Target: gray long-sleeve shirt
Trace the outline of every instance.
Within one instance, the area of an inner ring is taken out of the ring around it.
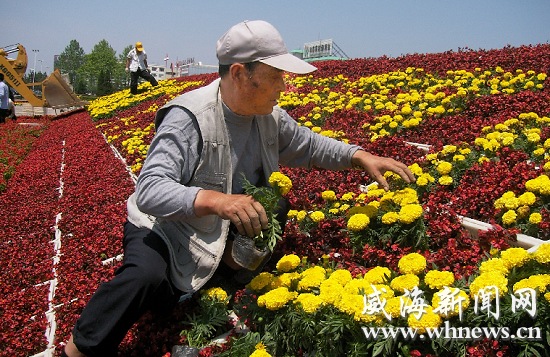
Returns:
[[[152,141],[147,158],[139,176],[136,189],[137,205],[142,212],[153,216],[172,219],[183,219],[194,216],[194,201],[200,188],[186,186],[192,176],[199,161],[202,142],[198,126],[185,110],[174,106],[167,114]],[[307,128],[300,126],[283,109],[279,124],[279,165],[294,167],[318,167],[335,170],[351,168],[351,157],[360,147],[344,143],[315,133]],[[241,173],[251,182],[258,183],[262,174],[260,150],[261,144],[255,116],[240,116],[232,112],[224,105],[224,114],[231,142],[231,154],[233,165],[233,182],[232,193],[242,193]]]

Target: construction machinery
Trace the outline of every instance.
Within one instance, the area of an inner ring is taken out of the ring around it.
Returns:
[[[23,77],[26,71],[28,58],[25,48],[20,43],[0,48],[0,70],[4,75],[4,81],[15,90],[34,107],[40,107],[57,109],[85,107],[88,103],[77,96],[73,91],[70,86],[63,78],[58,69],[55,69],[45,80],[35,83],[25,83]],[[30,89],[36,86],[41,86],[41,95]],[[8,58],[8,55],[16,53],[17,51],[17,58]]]

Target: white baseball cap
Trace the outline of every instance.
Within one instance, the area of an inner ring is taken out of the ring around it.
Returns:
[[[258,61],[279,69],[285,71],[298,74],[305,74],[316,70],[317,68],[293,55],[289,53],[279,32],[270,23],[260,20],[244,21],[231,27],[217,42],[216,53],[220,65],[229,65],[235,63],[245,63]]]

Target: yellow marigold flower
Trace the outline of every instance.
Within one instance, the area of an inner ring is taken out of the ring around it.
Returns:
[[[342,212],[346,212],[350,207],[350,205],[348,204],[343,204],[339,207],[339,211]]]
[[[402,207],[401,208],[399,214],[399,220],[401,223],[408,224],[412,223],[423,216],[423,209],[421,205],[419,204],[409,204]]]
[[[352,280],[352,276],[350,272],[346,269],[337,269],[329,276],[328,280],[333,280],[337,281],[340,285],[345,286],[348,282]]]
[[[545,264],[550,263],[550,243],[544,243],[540,245],[539,245],[535,252],[533,254],[534,259],[538,262],[542,264]]]
[[[366,322],[366,323],[375,321],[379,317],[375,315],[363,314],[364,302],[363,295],[353,294],[343,294],[340,300],[336,301],[334,305],[338,310],[351,316],[353,316],[354,320],[357,321]]]
[[[271,284],[269,285],[269,289],[273,289],[281,287],[285,287],[289,288],[293,286],[293,284],[301,278],[300,273],[296,272],[291,272],[289,273],[284,273],[278,276],[275,276],[272,280]]]
[[[280,172],[274,172],[270,175],[269,180],[269,184],[273,187],[278,187],[280,190],[281,195],[285,195],[289,192],[292,187],[292,182],[289,177],[285,175]]]
[[[221,288],[217,287],[213,287],[205,291],[204,294],[210,298],[211,300],[215,300],[215,301],[227,303],[228,301],[228,296],[226,292]]]
[[[513,210],[508,210],[508,211],[504,213],[501,219],[502,219],[503,224],[509,226],[515,224],[517,219],[517,213]]]
[[[366,294],[370,289],[371,291],[371,284],[365,280],[363,279],[351,279],[344,287],[344,291],[349,294]]]
[[[512,290],[515,292],[520,289],[527,288],[533,289],[537,291],[537,293],[544,293],[550,285],[550,274],[536,274],[538,275],[533,275],[519,281],[514,284]]]
[[[302,277],[298,284],[298,290],[304,291],[312,288],[319,287],[322,281],[326,280],[326,270],[319,266],[314,266],[307,269],[299,275]]]
[[[263,343],[261,348],[258,348],[259,343],[257,346],[256,344],[256,348],[255,351],[248,357],[272,357],[272,355],[268,353],[265,349],[265,346],[263,346]]]
[[[529,217],[529,222],[532,224],[539,224],[542,220],[542,215],[538,212],[533,212]]]
[[[288,211],[287,216],[290,219],[295,218],[297,216],[298,212],[297,210],[293,209],[292,209]]]
[[[368,215],[369,219],[374,217],[376,216],[378,212],[378,208],[374,205],[369,204],[365,206],[355,206],[349,209],[347,213],[350,217],[356,214],[363,214]]]
[[[499,296],[504,296],[508,291],[508,280],[502,273],[495,271],[487,272],[481,274],[477,277],[473,281],[470,286],[470,295],[473,299],[482,289],[493,287],[498,289]]]
[[[308,214],[307,215],[307,211],[303,210],[302,210],[298,212],[296,216],[297,221],[299,222],[303,221]]]
[[[367,228],[370,222],[370,221],[369,217],[365,214],[355,214],[349,218],[347,225],[347,229],[353,232],[358,232]]]
[[[326,304],[330,304],[334,305],[336,301],[338,301],[344,292],[344,287],[338,281],[329,279],[322,282],[319,289],[319,296]]]
[[[445,145],[441,151],[443,154],[448,155],[446,154],[451,154],[456,152],[457,148],[455,145]]]
[[[399,260],[398,265],[399,271],[403,274],[415,274],[415,275],[419,274],[425,270],[427,265],[427,262],[425,257],[418,253],[411,253],[404,256]]]
[[[294,254],[287,254],[289,255],[284,255],[278,262],[276,266],[276,269],[281,272],[288,272],[293,270],[299,266],[301,262],[301,258]]]
[[[517,208],[516,212],[519,219],[522,219],[528,216],[531,210],[529,206],[524,205]]]
[[[445,271],[431,270],[426,273],[424,279],[425,283],[432,289],[441,289],[446,286],[452,286],[455,280],[453,272]]]
[[[421,167],[416,163],[413,164],[408,167],[415,176],[419,176],[423,174],[423,171]]]
[[[452,287],[445,290],[441,290],[433,295],[432,300],[432,306],[435,312],[439,314],[443,317],[447,317],[457,316],[461,310],[463,313],[469,307],[470,303],[470,298],[466,292],[457,288],[452,288]],[[456,302],[450,311],[449,310],[447,305],[446,297],[450,295],[454,302]],[[439,306],[443,303],[446,304],[443,306]]]
[[[417,193],[414,189],[410,188],[406,188],[404,189],[394,192],[392,199],[397,205],[404,206],[408,204],[416,204],[419,202]]]
[[[543,156],[545,153],[545,149],[543,148],[538,148],[533,151],[533,155],[539,157]]]
[[[406,274],[397,277],[392,280],[390,284],[390,287],[395,291],[402,293],[406,290],[404,289],[410,290],[419,285],[420,281],[418,276],[413,274]]]
[[[264,307],[269,310],[273,311],[278,310],[297,297],[298,293],[296,292],[291,292],[285,287],[281,287],[272,290],[258,297],[257,303],[259,307]]]
[[[498,258],[491,258],[491,259],[484,261],[480,264],[479,271],[480,273],[484,273],[493,271],[501,273],[501,274],[506,276],[508,274],[509,270],[505,263],[502,259]]]
[[[528,251],[523,248],[517,247],[512,247],[514,248],[509,248],[501,253],[501,259],[506,267],[510,269],[514,267],[519,267],[523,266],[526,262],[530,260],[530,256]]]
[[[335,201],[337,198],[335,192],[331,190],[325,190],[327,191],[323,191],[321,195],[322,199],[326,201]]]
[[[518,197],[520,205],[525,205],[529,206],[533,205],[536,201],[537,198],[535,194],[529,191],[524,193]]]
[[[317,223],[320,222],[325,219],[325,216],[323,212],[319,211],[313,211],[315,212],[311,212],[309,215],[312,220],[312,221]]]
[[[431,153],[426,155],[426,160],[430,161],[431,162],[432,162],[437,159],[437,153]]]
[[[417,314],[413,313],[408,315],[407,322],[409,327],[417,329],[417,332],[421,334],[426,332],[426,328],[436,328],[440,326],[442,322],[440,315],[433,312],[433,307],[427,307],[425,313],[422,314],[418,320],[417,318]]]
[[[538,143],[540,140],[541,139],[539,134],[537,133],[532,132],[527,135],[527,140],[532,143]]]
[[[436,169],[440,175],[446,175],[450,173],[452,169],[452,164],[448,162],[444,161],[442,161],[437,165]]]
[[[412,300],[408,297],[400,296],[396,296],[391,298],[387,300],[384,309],[392,318],[398,318],[401,316],[402,306],[407,306],[411,304]]]
[[[274,278],[273,274],[272,274],[268,272],[261,272],[261,273],[252,279],[248,285],[248,287],[252,290],[256,291],[260,291],[271,284]]]
[[[341,200],[344,201],[352,201],[355,195],[355,193],[351,192],[349,192],[342,195]]]
[[[453,183],[453,179],[451,176],[447,175],[443,175],[438,179],[438,183],[443,186],[449,186]]]
[[[416,181],[416,184],[421,187],[427,186],[429,183],[428,179],[427,179],[426,175],[422,175],[418,177]]]
[[[365,272],[364,279],[370,284],[380,284],[388,282],[388,278],[389,279],[391,275],[391,271],[389,268],[385,267],[376,266],[370,270],[366,273]]]
[[[303,310],[308,313],[315,313],[324,302],[320,297],[311,293],[303,293],[299,294],[294,303],[300,305]]]
[[[397,222],[399,219],[399,214],[396,212],[386,212],[381,218],[382,223],[388,225],[390,225]]]

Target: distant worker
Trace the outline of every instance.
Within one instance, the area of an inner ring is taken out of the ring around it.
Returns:
[[[126,72],[130,72],[131,76],[130,89],[131,94],[137,94],[138,77],[140,77],[150,82],[152,86],[158,85],[157,80],[152,76],[147,68],[147,55],[143,47],[142,42],[136,42],[135,46],[127,55],[126,68]]]
[[[15,98],[13,92],[13,90],[8,86],[9,97],[8,110],[8,114],[7,118],[9,118],[13,120],[15,120],[17,119],[15,111]]]
[[[6,83],[4,83],[4,74],[0,72],[0,123],[4,123],[6,118],[10,115],[9,104],[9,95],[10,91]]]

